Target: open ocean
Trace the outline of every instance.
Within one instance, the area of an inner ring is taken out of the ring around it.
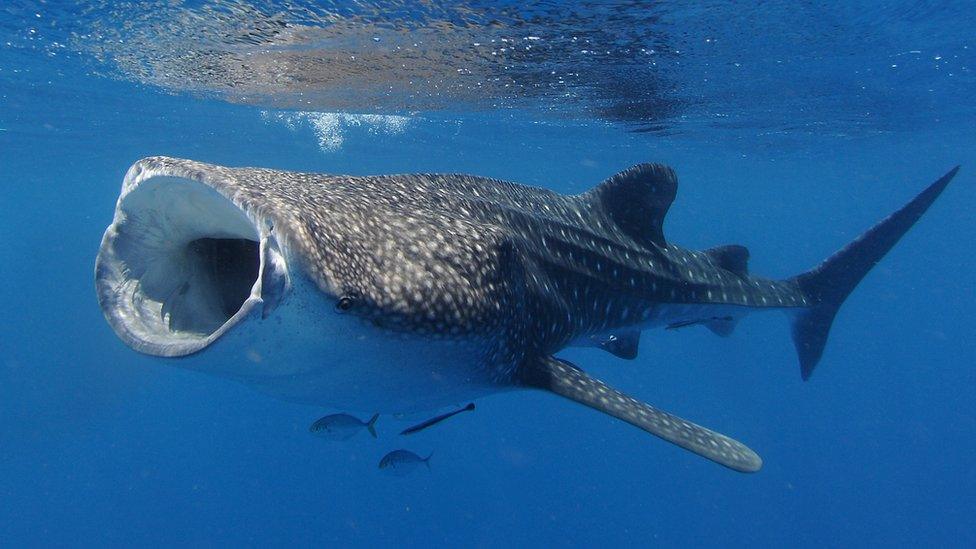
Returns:
[[[541,547],[974,547],[976,496],[976,216],[976,10],[970,1],[736,2],[398,2],[8,1],[0,8],[0,547],[92,546]],[[442,411],[378,418],[376,440],[364,431],[347,441],[327,441],[308,432],[311,422],[337,409],[288,403],[235,382],[176,367],[179,361],[139,355],[122,343],[102,316],[93,286],[94,261],[129,165],[154,154],[224,165],[352,175],[440,172],[478,174],[575,194],[638,162],[663,162],[675,168],[681,185],[664,227],[669,240],[695,250],[734,242],[749,247],[751,272],[786,278],[813,267],[956,165],[963,167],[939,201],[855,290],[835,321],[824,357],[812,379],[803,383],[783,313],[749,315],[727,339],[698,328],[645,331],[637,360],[623,361],[593,348],[570,348],[558,354],[631,394],[745,442],[765,460],[757,474],[738,474],[580,405],[537,391],[513,391],[478,399],[477,408],[408,438],[398,431]],[[384,453],[401,446],[433,459],[405,477],[391,477],[376,467]]]

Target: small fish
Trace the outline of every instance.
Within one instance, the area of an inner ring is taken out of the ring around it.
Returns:
[[[665,327],[666,330],[673,330],[689,326],[704,324],[707,324],[711,322],[732,322],[734,319],[730,316],[725,316],[723,317],[713,317],[706,319],[699,319],[675,322]]]
[[[346,440],[357,434],[364,426],[374,438],[378,437],[375,428],[375,424],[380,414],[375,414],[368,422],[364,422],[353,416],[347,414],[339,413],[325,416],[316,421],[310,426],[309,431],[328,440]]]
[[[462,412],[467,411],[471,411],[475,409],[475,403],[469,403],[468,405],[460,409],[440,415],[408,428],[399,433],[403,435],[411,434],[422,430]]]
[[[390,452],[381,459],[378,465],[379,469],[384,469],[396,476],[405,476],[409,474],[418,467],[420,463],[424,463],[430,471],[430,460],[432,456],[432,452],[426,458],[422,458],[416,454],[408,450],[398,449]]]

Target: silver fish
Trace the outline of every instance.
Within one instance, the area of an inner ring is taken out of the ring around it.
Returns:
[[[430,471],[430,460],[432,456],[432,452],[425,459],[408,450],[398,449],[390,452],[383,457],[380,461],[378,467],[396,476],[405,476],[411,473],[423,462]]]
[[[354,436],[365,427],[375,439],[376,437],[375,424],[380,414],[374,414],[371,419],[365,422],[349,414],[340,413],[325,416],[316,421],[310,426],[309,431],[323,438],[330,440],[347,440]]]

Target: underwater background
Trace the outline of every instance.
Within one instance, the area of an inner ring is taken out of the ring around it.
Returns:
[[[50,2],[13,0],[0,6],[0,531],[2,546],[152,545],[231,546],[597,546],[975,546],[972,511],[976,506],[976,341],[973,336],[976,270],[976,180],[976,10],[970,2],[760,2],[745,8],[736,2],[468,2]],[[345,174],[464,172],[578,193],[637,162],[664,162],[676,168],[681,186],[665,225],[670,241],[695,249],[736,242],[751,249],[751,271],[771,277],[788,277],[816,265],[958,163],[963,169],[941,199],[854,292],[837,318],[822,362],[810,382],[802,382],[783,314],[753,314],[727,339],[698,328],[644,333],[638,360],[626,362],[594,349],[570,349],[560,354],[629,393],[745,442],[764,458],[764,469],[752,475],[734,473],[591,410],[547,394],[521,390],[478,400],[477,409],[407,439],[395,434],[421,417],[380,416],[375,440],[364,432],[343,443],[312,437],[307,427],[330,410],[286,403],[231,382],[178,368],[176,362],[141,356],[120,343],[100,314],[93,287],[93,261],[128,165],[147,155],[170,155],[219,164]],[[376,468],[381,456],[398,446],[433,456],[430,469],[394,479]]]

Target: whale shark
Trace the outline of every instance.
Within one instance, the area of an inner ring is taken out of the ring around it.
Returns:
[[[639,164],[614,175],[582,194],[571,195],[489,178],[454,173],[362,176],[310,174],[257,168],[230,168],[177,158],[151,157],[137,161],[126,173],[112,221],[104,234],[94,268],[98,302],[111,328],[126,345],[143,354],[176,359],[179,366],[239,381],[289,400],[373,413],[417,412],[516,388],[548,391],[605,413],[735,471],[756,472],[763,465],[759,455],[743,443],[626,395],[555,355],[568,346],[593,346],[625,359],[637,357],[640,331],[700,324],[725,337],[747,313],[763,310],[784,311],[790,320],[802,378],[808,380],[821,357],[834,318],[845,298],[932,204],[959,170],[955,167],[902,207],[813,269],[782,281],[750,273],[747,248],[735,244],[698,251],[681,248],[665,238],[664,221],[678,190],[674,170],[661,164]]]

